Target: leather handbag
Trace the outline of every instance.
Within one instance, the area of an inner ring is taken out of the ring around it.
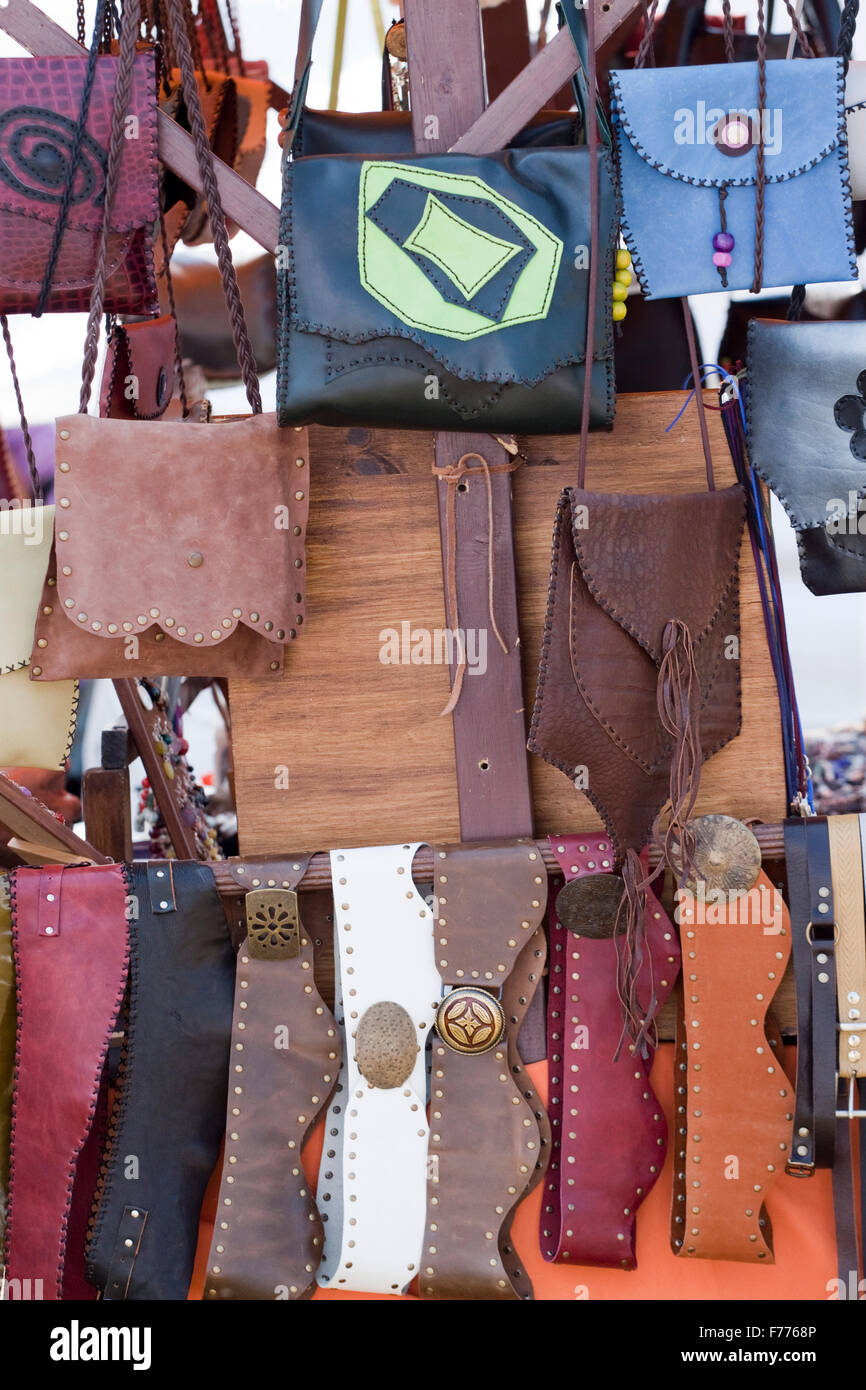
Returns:
[[[866,323],[817,322],[753,319],[748,326],[747,375],[748,452],[753,468],[779,498],[795,528],[803,582],[816,595],[866,591],[866,512],[861,499],[866,491]]]
[[[766,34],[759,28],[757,62],[619,71],[611,74],[612,114],[618,148],[625,237],[642,290],[651,298],[788,285],[792,283],[845,280],[857,277],[847,157],[844,61],[834,57],[791,62],[766,60]]]
[[[456,154],[385,160],[338,156],[286,163],[281,222],[286,265],[279,265],[278,410],[280,424],[368,425],[393,428],[492,430],[502,432],[570,432],[579,428],[584,377],[587,286],[589,156],[585,147],[516,150],[482,157]],[[599,241],[600,273],[606,292],[599,294],[589,419],[595,428],[611,424],[614,409],[613,338],[610,298],[616,235],[615,201],[609,152],[596,154],[602,191]]]
[[[284,646],[294,640],[304,620],[304,539],[309,501],[307,439],[299,437],[289,457],[273,416],[263,413],[211,158],[201,170],[212,218],[220,225],[218,258],[232,317],[234,336],[253,415],[190,429],[175,421],[97,419],[84,413],[58,420],[55,569],[46,582],[31,674],[34,679],[54,679],[69,670],[89,676],[279,674]],[[195,125],[202,125],[185,26],[175,23],[175,39],[185,59],[183,91]],[[101,311],[98,293],[91,304],[81,402],[86,411]],[[226,498],[225,449],[235,459],[228,505]],[[170,499],[171,526],[157,502]],[[130,564],[130,535],[141,550]],[[182,11],[172,0],[168,13]]]
[[[0,312],[87,312],[90,302],[104,217],[109,145],[118,58],[97,55],[98,22],[89,58],[17,58],[0,60]],[[158,312],[151,240],[158,207],[156,71],[153,51],[145,49],[135,59],[124,121],[135,118],[137,138],[125,140],[106,236],[104,307],[106,311],[142,315]]]
[[[696,394],[709,491],[677,495],[604,495],[585,490],[589,420],[581,428],[577,487],[563,490],[556,512],[549,597],[528,747],[564,772],[587,795],[602,817],[618,861],[644,845],[665,802],[669,802],[669,820],[664,835],[666,851],[674,831],[691,814],[697,794],[702,761],[730,741],[740,729],[739,643],[730,641],[738,632],[738,563],[745,513],[745,494],[740,485],[716,491],[701,392]],[[695,382],[701,380],[687,306],[683,308]],[[594,6],[587,5],[589,55],[594,55]],[[590,96],[590,151],[598,140],[594,99]],[[591,283],[587,338],[591,350],[595,283]],[[594,60],[587,65],[595,92]],[[598,203],[593,189],[592,219]]]
[[[54,507],[28,503],[0,510],[0,767],[64,768],[75,732],[78,697],[78,684],[73,678],[35,688],[28,678],[36,619],[50,554]]]
[[[156,319],[114,325],[107,347],[100,394],[100,415],[117,419],[158,419],[165,413],[172,399],[177,349],[177,330],[173,315],[163,315]]]
[[[483,156],[451,154],[366,159],[363,153],[285,160],[278,272],[278,411],[280,424],[362,425],[433,430],[465,429],[504,432],[571,432],[580,427],[586,361],[584,333],[590,251],[588,208],[591,161],[601,188],[597,250],[601,280],[588,405],[592,427],[610,426],[614,412],[612,286],[617,229],[612,167],[609,148],[527,147]],[[304,6],[292,107],[285,142],[291,143],[302,111],[318,5]],[[391,112],[381,128],[407,133]]]

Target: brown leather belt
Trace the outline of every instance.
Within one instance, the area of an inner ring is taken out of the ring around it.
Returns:
[[[434,852],[434,891],[437,895],[436,960],[446,991],[438,1011],[432,1057],[427,1233],[419,1283],[421,1298],[492,1300],[533,1298],[531,1283],[509,1238],[514,1209],[543,1176],[549,1150],[549,1131],[538,1115],[544,1111],[517,1058],[516,1040],[520,1022],[540,982],[545,956],[540,929],[546,907],[546,875],[541,855],[530,841],[510,844],[437,847]]]
[[[223,881],[227,873],[246,890],[243,896],[226,897],[234,924],[243,911],[245,936],[238,955],[226,1124],[226,1148],[204,1294],[207,1300],[297,1300],[313,1295],[323,1242],[323,1226],[301,1164],[302,1146],[333,1091],[340,1065],[340,1044],[333,1016],[321,1000],[314,979],[312,943],[299,917],[297,887],[310,860],[307,854],[289,861],[231,862],[213,868]]]

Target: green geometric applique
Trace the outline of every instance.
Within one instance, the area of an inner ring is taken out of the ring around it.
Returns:
[[[468,301],[501,270],[520,250],[519,246],[474,227],[445,206],[434,194],[430,192],[421,220],[404,243],[405,248],[415,250],[432,260],[455,284]]]
[[[550,310],[564,243],[540,221],[474,175],[451,174],[389,161],[364,161],[360,171],[358,217],[358,250],[360,279],[363,288],[404,323],[424,332],[466,341],[518,324],[545,318]],[[480,289],[510,261],[520,248],[487,233],[482,234],[433,198],[428,200],[423,217],[402,246],[396,244],[367,214],[396,178],[428,192],[484,199],[510,219],[528,241],[533,251],[510,291],[505,309],[496,319],[446,299],[409,253],[409,249],[432,260],[467,297]],[[482,235],[491,249],[484,258],[478,238]]]

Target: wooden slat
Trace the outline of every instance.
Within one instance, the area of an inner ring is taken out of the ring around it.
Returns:
[[[73,830],[58,818],[34,796],[0,772],[0,823],[12,832],[15,837],[24,841],[50,847],[55,846],[64,851],[95,863],[109,863],[108,857],[87,841],[76,835]]]
[[[87,839],[117,863],[132,860],[132,845],[130,783],[128,767],[122,768],[90,768],[84,774],[82,785],[82,797]]]
[[[157,706],[147,711],[140,698],[136,681],[115,679],[113,683],[132,739],[144,766],[156,802],[172,844],[179,859],[197,859],[197,854],[194,830],[183,820],[177,796],[179,784],[177,780],[169,781],[165,771],[162,754],[157,748],[153,736],[160,723],[161,717]]]

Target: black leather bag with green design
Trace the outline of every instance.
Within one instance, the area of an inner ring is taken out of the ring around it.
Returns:
[[[580,429],[584,382],[590,234],[589,151],[585,146],[514,149],[484,156],[451,154],[372,159],[359,155],[318,156],[285,163],[278,269],[279,313],[277,402],[280,423],[533,433],[573,433]],[[610,426],[614,411],[612,285],[617,231],[615,194],[609,150],[599,148],[599,274],[590,414],[591,427]]]

